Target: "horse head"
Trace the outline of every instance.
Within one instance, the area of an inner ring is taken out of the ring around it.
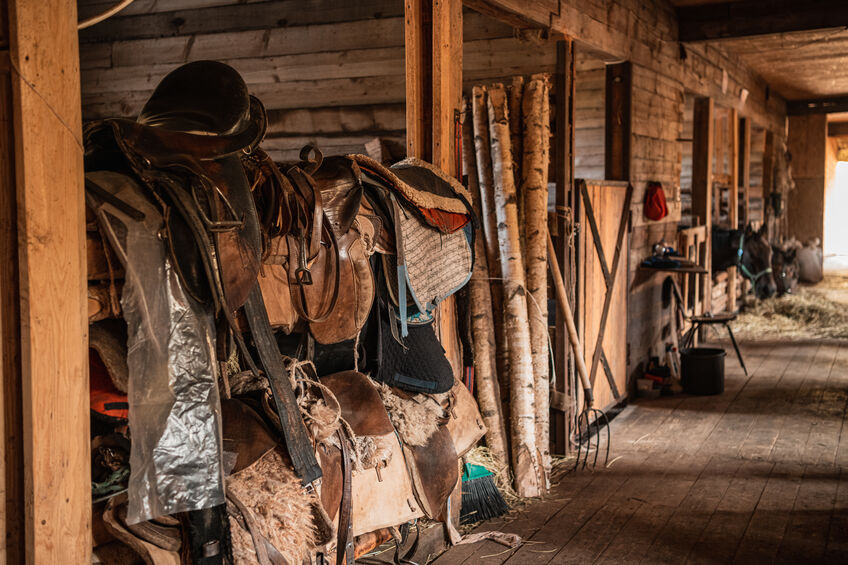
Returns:
[[[745,229],[742,248],[742,253],[739,265],[739,269],[742,275],[749,280],[757,298],[769,298],[775,295],[778,289],[774,278],[772,263],[773,250],[767,239],[765,224],[758,230],[754,230],[750,224]]]
[[[779,246],[772,246],[772,273],[777,289],[777,295],[781,296],[794,293],[797,288],[800,274],[800,265],[797,255],[798,248],[790,243]]]

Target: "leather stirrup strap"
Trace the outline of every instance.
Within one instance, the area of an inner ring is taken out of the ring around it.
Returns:
[[[268,555],[265,538],[261,533],[252,512],[243,503],[232,491],[228,491],[226,496],[240,512],[247,530],[252,539],[257,560],[260,565],[273,565]]]
[[[341,461],[343,473],[343,489],[340,504],[338,527],[338,534],[336,554],[336,565],[354,565],[354,553],[352,515],[352,490],[351,486],[352,480],[352,463],[348,449],[346,440],[341,431],[337,431],[337,435],[341,448]]]
[[[279,348],[272,332],[258,282],[252,289],[244,306],[244,310],[259,356],[269,383],[280,420],[286,446],[296,473],[301,479],[303,487],[323,476],[305,426],[299,411],[293,390],[285,373]]]

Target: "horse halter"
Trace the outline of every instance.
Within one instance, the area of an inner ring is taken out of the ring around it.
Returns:
[[[742,274],[751,281],[751,292],[756,288],[756,284],[759,279],[764,276],[772,273],[772,268],[770,266],[754,274],[748,268],[742,261],[745,234],[743,230],[740,236],[738,252],[737,250],[738,258],[737,263]]]

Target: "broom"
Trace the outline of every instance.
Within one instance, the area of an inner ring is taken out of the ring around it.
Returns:
[[[462,481],[462,504],[460,518],[460,523],[465,524],[479,522],[500,516],[506,513],[509,509],[508,505],[494,483],[493,473],[482,466],[467,463],[463,465]]]

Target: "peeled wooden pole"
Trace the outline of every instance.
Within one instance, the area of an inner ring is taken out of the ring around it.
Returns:
[[[522,103],[525,86],[523,75],[513,76],[511,84],[507,89],[509,120],[511,146],[513,158],[513,174],[519,198],[517,202],[518,210],[519,225],[524,225],[525,218],[524,205],[524,198],[522,192],[523,145],[522,138],[523,132]],[[522,247],[524,253],[525,235],[522,230],[520,234]]]
[[[548,179],[550,132],[550,108],[548,96],[548,80],[543,76],[533,78],[525,87],[522,105],[524,126],[522,179],[520,192],[524,203],[524,218],[521,223],[524,233],[524,251],[528,300],[528,312],[535,390],[535,426],[536,442],[544,472],[544,486],[548,489],[551,469],[550,444],[550,377],[548,311],[547,302],[548,284],[547,249],[546,245],[547,233]],[[519,118],[512,116],[513,121]]]
[[[500,312],[503,308],[503,285],[501,279],[501,269],[494,197],[494,183],[493,179],[486,87],[474,87],[472,101],[473,131],[481,209],[479,215],[483,229],[487,260],[490,276],[490,283],[493,312]],[[494,328],[496,340],[496,362],[502,403],[509,399],[509,364],[507,338],[501,316],[494,316]]]
[[[565,320],[569,338],[579,377],[584,390],[584,398],[587,408],[592,408],[594,400],[590,380],[571,309],[567,297],[562,275],[556,257],[556,252],[549,231],[547,237],[548,259],[551,269],[554,282],[556,297],[560,312]]]
[[[496,345],[488,264],[482,234],[478,234],[475,240],[475,255],[474,268],[468,285],[474,367],[477,399],[482,418],[487,428],[486,441],[493,457],[501,464],[508,464],[506,430],[502,410],[496,362]],[[477,216],[481,217],[480,195],[475,154],[473,142],[473,125],[470,119],[471,104],[465,99],[465,118],[462,129],[462,150],[474,211]]]
[[[528,317],[524,260],[521,253],[518,220],[516,188],[514,183],[506,93],[502,85],[496,85],[489,89],[488,108],[498,235],[504,290],[504,325],[509,338],[511,441],[512,460],[516,492],[523,497],[539,496],[541,470],[536,447],[535,424],[535,393]]]

